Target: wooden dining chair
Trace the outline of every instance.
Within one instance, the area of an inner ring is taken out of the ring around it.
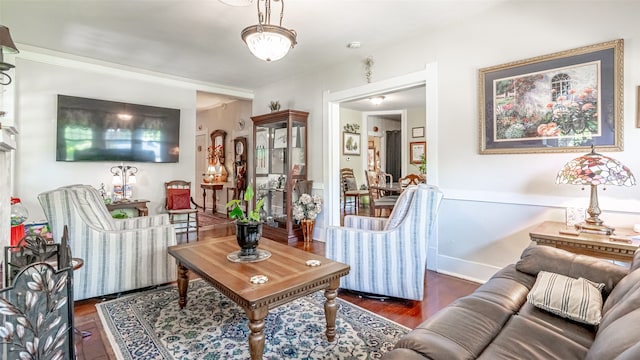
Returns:
[[[341,168],[341,179],[343,198],[343,210],[346,210],[346,206],[348,198],[353,198],[356,214],[358,210],[360,202],[360,197],[369,195],[368,190],[359,190],[356,179],[352,168]]]
[[[387,209],[391,210],[393,209],[398,198],[398,196],[384,196],[379,189],[371,187],[373,186],[375,187],[379,185],[378,178],[376,172],[372,171],[365,170],[365,178],[367,182],[367,186],[369,193],[370,200],[369,204],[370,208],[370,216],[376,216],[376,210],[380,210]]]
[[[199,238],[198,210],[195,203],[191,197],[191,183],[183,180],[172,180],[165,183],[165,189],[166,195],[165,204],[165,208],[169,216],[170,223],[176,225],[176,233],[185,233],[187,244],[189,241],[189,233],[194,231],[196,242]]]
[[[407,174],[406,176],[399,179],[399,183],[400,185],[403,189],[410,185],[417,185],[421,183],[422,181],[420,177],[418,175],[414,174]]]

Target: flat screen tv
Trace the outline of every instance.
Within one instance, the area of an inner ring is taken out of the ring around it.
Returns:
[[[174,163],[179,161],[180,109],[173,109],[108,101],[62,95],[58,95],[57,110],[57,138],[56,161],[106,161]]]

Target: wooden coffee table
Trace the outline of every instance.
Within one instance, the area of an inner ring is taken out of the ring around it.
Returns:
[[[270,258],[259,262],[241,263],[229,261],[226,255],[239,249],[234,235],[192,243],[168,247],[168,253],[178,261],[178,279],[179,305],[182,310],[187,304],[188,274],[191,270],[207,281],[218,290],[243,308],[249,320],[249,346],[251,359],[262,359],[265,340],[264,332],[265,318],[271,309],[324,288],[326,300],[324,307],[326,320],[326,335],[329,342],[334,341],[336,333],[335,324],[337,308],[336,298],[341,276],[348,275],[350,266],[264,238],[260,240],[259,249],[268,251],[272,254]],[[265,275],[269,280],[262,284],[252,284],[249,279],[258,275]],[[320,266],[307,266],[309,260],[320,261]]]

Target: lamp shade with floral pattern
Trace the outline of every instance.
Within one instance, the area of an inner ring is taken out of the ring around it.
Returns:
[[[570,161],[558,172],[556,179],[557,184],[587,185],[591,186],[591,196],[590,205],[587,211],[589,216],[584,223],[575,225],[580,230],[589,230],[597,232],[602,232],[606,234],[612,234],[614,229],[603,224],[602,220],[598,217],[601,212],[599,208],[597,196],[597,185],[632,186],[636,184],[635,178],[627,166],[612,158],[596,153],[593,145],[591,152]]]

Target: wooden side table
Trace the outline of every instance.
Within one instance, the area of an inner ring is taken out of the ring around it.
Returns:
[[[136,209],[138,212],[138,216],[148,216],[148,209],[146,204],[150,201],[149,200],[141,199],[136,199],[138,200],[120,201],[109,204],[106,204],[107,210],[111,211],[119,209]]]
[[[583,232],[575,232],[573,228],[568,229],[565,223],[559,222],[545,221],[530,232],[530,239],[540,245],[544,245],[559,248],[579,254],[588,255],[601,258],[627,262],[631,261],[635,252],[640,245],[640,241],[630,238],[639,235],[629,228],[616,228],[614,235],[606,235]]]
[[[203,201],[202,205],[203,211],[206,211],[206,194],[207,190],[212,190],[212,198],[213,202],[212,209],[212,213],[214,214],[216,213],[217,191],[223,189],[226,183],[222,182],[214,182],[212,183],[201,183],[200,186],[203,190]]]

